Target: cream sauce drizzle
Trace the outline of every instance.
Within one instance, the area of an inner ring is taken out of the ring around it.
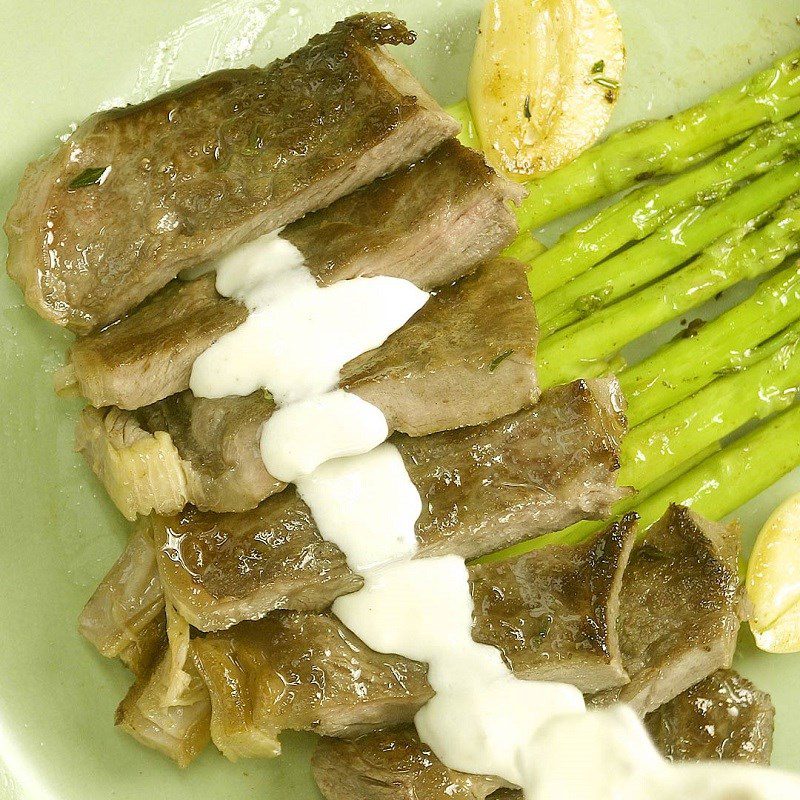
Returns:
[[[250,313],[244,323],[222,337],[197,358],[193,365],[189,386],[195,395],[210,398],[250,394],[260,389],[267,389],[279,405],[294,402],[325,393],[337,385],[341,366],[361,354],[378,347],[424,305],[429,295],[406,280],[390,277],[354,278],[321,288],[303,262],[303,255],[289,242],[274,232],[242,246],[216,263],[216,286],[221,295],[238,299],[246,305]]]
[[[367,453],[385,441],[388,435],[388,427],[385,417],[379,409],[356,395],[342,390],[336,390],[278,408],[263,427],[261,437],[261,456],[269,473],[283,482],[291,482],[308,475],[320,466],[333,459]]]
[[[659,755],[634,711],[622,706],[587,713],[581,693],[573,685],[520,680],[511,673],[498,650],[472,640],[473,604],[465,561],[457,556],[418,558],[415,525],[423,506],[397,448],[383,441],[389,432],[380,410],[354,396],[335,389],[343,363],[380,344],[422,306],[429,296],[404,280],[387,278],[354,279],[320,289],[303,264],[303,255],[276,233],[240,248],[217,264],[217,290],[244,302],[251,312],[245,322],[206,351],[194,365],[191,387],[195,393],[212,398],[269,389],[279,407],[262,432],[261,451],[266,467],[278,478],[293,482],[310,508],[322,537],[341,548],[352,570],[364,576],[364,588],[335,601],[332,611],[372,649],[426,662],[435,696],[414,719],[421,738],[447,766],[465,772],[495,775],[521,787],[527,800],[727,800],[735,788],[737,800],[782,800],[800,796],[800,778],[770,770],[726,764],[672,766]]]

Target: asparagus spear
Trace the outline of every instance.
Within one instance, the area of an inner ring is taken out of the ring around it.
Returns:
[[[703,389],[631,430],[623,442],[619,483],[639,488],[658,480],[666,473],[677,468],[695,454],[731,434],[753,419],[762,419],[791,404],[800,386],[800,351],[798,347],[798,331],[794,328],[792,340],[778,351],[745,369],[719,378]]]
[[[713,95],[701,103],[673,116],[650,123],[637,124],[612,136],[585,152],[571,163],[528,184],[529,195],[517,211],[521,230],[537,228],[558,217],[622,190],[648,177],[680,172],[693,162],[697,156],[743,132],[768,121],[777,122],[800,112],[800,50],[795,50],[744,81]]]
[[[800,144],[800,120],[794,119],[759,129],[733,150],[719,156],[708,163],[682,175],[670,182],[648,184],[564,234],[555,245],[530,263],[529,281],[534,299],[539,299],[559,288],[632,241],[643,239],[680,211],[695,204],[704,204],[728,193],[736,183],[755,174],[763,174],[780,162],[789,153],[795,152]],[[512,256],[520,249],[516,242],[506,251]]]
[[[641,529],[645,530],[659,518],[671,502],[690,506],[700,513],[712,519],[721,519],[774,483],[800,464],[800,405],[795,405],[735,441],[641,503],[637,509],[641,518]]]
[[[694,207],[672,219],[641,243],[623,251],[541,299],[536,305],[541,334],[546,336],[585,316],[600,307],[605,306],[664,275],[690,258],[732,229],[744,226],[800,189],[800,173],[795,162],[777,168],[708,208]]]
[[[793,197],[781,206],[773,219],[762,228],[748,234],[746,230],[733,232],[716,243],[692,262],[675,273],[581,322],[550,336],[541,343],[539,353],[539,377],[541,385],[545,387],[567,382],[584,373],[586,368],[597,360],[606,360],[626,344],[659,325],[696,307],[743,279],[756,277],[775,268],[800,247],[800,199]]]
[[[694,336],[672,341],[643,361],[619,374],[620,385],[629,404],[628,417],[630,425],[635,426],[699,390],[721,372],[741,368],[764,354],[763,347],[755,349],[784,328],[800,318],[800,269],[795,264],[761,283],[750,297],[700,328]]]

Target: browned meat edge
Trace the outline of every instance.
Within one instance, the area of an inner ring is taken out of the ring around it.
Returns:
[[[388,55],[383,44],[411,44],[416,36],[392,14],[356,14],[267,68],[223,70],[143,103],[93,115],[52,155],[28,167],[5,226],[9,242],[8,274],[24,289],[26,302],[44,318],[82,334],[119,318],[187,268],[295,220],[428,153],[458,131],[458,125],[433,100],[407,70]]]
[[[516,233],[516,221],[508,202],[519,198],[519,187],[493,173],[480,155],[451,139],[423,160],[347,196],[285,228],[281,235],[296,245],[306,257],[308,267],[320,282],[329,283],[354,277],[383,275],[404,278],[429,291],[470,273],[479,262],[498,254]],[[175,280],[124,319],[100,331],[78,339],[70,350],[68,366],[57,374],[57,389],[79,392],[91,405],[137,409],[187,389],[194,360],[223,334],[237,327],[246,317],[246,309],[236,301],[221,298],[215,291],[213,274],[190,281]]]
[[[420,556],[455,554],[470,559],[528,538],[563,528],[578,520],[607,515],[613,503],[629,491],[615,485],[620,440],[625,428],[622,400],[614,380],[603,379],[590,382],[581,381],[547,391],[535,407],[486,425],[414,438],[396,434],[390,441],[398,448],[411,478],[422,498],[424,508],[416,526]],[[358,589],[362,580],[350,571],[340,550],[320,537],[307,507],[291,487],[263,502],[255,510],[234,514],[209,514],[189,508],[181,514],[151,519],[162,583],[171,602],[192,625],[203,630],[225,628],[245,619],[256,619],[275,609],[314,610],[326,608],[337,596]]]

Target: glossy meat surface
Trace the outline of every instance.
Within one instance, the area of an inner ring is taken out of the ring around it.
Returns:
[[[768,694],[758,689],[748,680],[733,670],[722,669],[716,672],[648,715],[646,723],[650,733],[660,750],[673,761],[709,760],[731,760],[768,765],[771,757],[775,710]]]
[[[473,274],[440,290],[411,320],[380,347],[349,362],[342,371],[341,386],[382,409],[390,429],[418,435],[485,422],[518,411],[538,398],[535,364],[538,331],[534,308],[529,295],[523,264],[507,259],[495,259],[480,266]],[[260,429],[275,407],[262,391],[243,398],[202,399],[186,391],[134,412],[86,407],[79,420],[76,443],[126,518],[151,512],[174,513],[188,503],[203,509],[223,512],[247,510],[285,487],[265,470],[259,447]]]
[[[615,485],[620,439],[626,427],[616,381],[601,380],[588,383],[581,381],[545,392],[537,406],[486,425],[414,438],[397,434],[390,440],[397,446],[424,504],[416,528],[421,555],[458,554],[468,559],[549,532],[588,517],[601,517],[628,491]],[[275,609],[313,610],[326,608],[337,596],[359,588],[361,579],[351,573],[340,550],[320,538],[307,507],[290,488],[249,511],[235,514],[203,513],[191,508],[178,515],[153,517],[152,524],[162,582],[170,599],[191,624],[205,631],[228,627],[242,620],[258,618]]]
[[[472,271],[479,262],[498,254],[516,233],[516,222],[508,201],[519,197],[519,188],[493,173],[480,155],[451,139],[421,161],[361,189],[283,229],[282,237],[294,243],[306,256],[307,265],[319,282],[327,284],[354,277],[384,275],[404,278],[427,290],[445,285]],[[192,364],[203,351],[246,318],[246,310],[238,302],[222,298],[216,293],[212,274],[190,281],[175,280],[122,321],[76,341],[70,350],[69,365],[59,376],[61,388],[73,387],[93,405],[134,409],[149,405],[188,388]]]
[[[573,547],[547,547],[515,558],[470,568],[471,589],[475,607],[473,639],[497,647],[516,674],[546,680],[571,683],[586,693],[624,684],[627,680],[618,641],[617,624],[621,586],[635,536],[635,515],[629,515],[588,541]]]
[[[312,758],[312,770],[316,783],[326,800],[451,800],[483,800],[496,791],[503,783],[495,777],[470,775],[453,770],[444,765],[417,736],[414,728],[404,728],[399,730],[378,732],[354,741],[328,738],[322,739],[317,746]]]
[[[649,713],[717,670],[731,665],[740,623],[740,587],[738,575],[738,529],[709,521],[680,506],[672,506],[635,548],[630,558],[623,582],[619,623],[620,644],[624,667],[631,679],[624,687],[600,693],[594,700],[601,704],[619,701],[629,703],[642,715]]]
[[[328,736],[349,737],[411,721],[415,712],[433,695],[426,679],[427,667],[402,657],[382,655],[371,650],[328,614],[276,613],[256,623],[242,623],[228,630],[194,640],[194,647],[213,700],[212,739],[226,755],[276,755],[280,730],[312,730]],[[598,634],[598,620],[616,619],[616,603],[627,556],[633,543],[633,521],[623,526],[614,525],[580,548],[544,548],[519,558],[509,569],[500,564],[471,569],[471,588],[475,604],[475,638],[498,647],[518,677],[529,679],[555,679],[575,682],[583,691],[621,685],[626,679],[608,634]],[[498,619],[539,619],[542,608],[557,609],[560,616],[539,642],[520,642],[517,628],[498,625]],[[588,602],[585,590],[570,592],[568,587],[594,566],[602,576],[593,583],[605,597]]]
[[[279,613],[254,623],[243,623],[230,632],[210,635],[194,642],[198,667],[210,691],[212,706],[211,734],[214,742],[229,759],[245,756],[274,756],[280,752],[279,733],[283,730],[310,730],[332,736],[354,736],[380,725],[409,722],[417,707],[433,695],[426,681],[427,667],[400,657],[375,653],[330,615]],[[353,692],[357,692],[358,702],[353,703]]]
[[[459,131],[457,123],[445,114],[404,67],[392,59],[381,45],[413,43],[414,35],[394,15],[357,14],[290,55],[265,67],[219,71],[144,103],[92,115],[54,154],[28,167],[5,226],[9,241],[8,273],[23,287],[27,303],[44,318],[83,333],[118,319],[185,269],[266,232],[279,228],[422,156]]]
[[[462,800],[484,800],[488,795],[494,800],[523,800],[519,790],[499,789],[501,781],[493,777],[469,775],[447,768],[418,737],[412,727],[397,730],[381,731],[353,740],[325,738],[320,741],[311,760],[314,777],[326,800],[447,800],[452,797]],[[771,748],[774,710],[768,696],[732,670],[720,670],[684,692],[648,716],[645,721],[654,742],[665,757],[674,761],[719,760],[743,761],[768,765]]]

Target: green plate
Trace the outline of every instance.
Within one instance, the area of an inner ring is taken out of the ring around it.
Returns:
[[[122,666],[101,658],[76,634],[76,618],[85,600],[122,548],[127,528],[71,446],[78,405],[55,399],[49,374],[61,363],[68,338],[27,311],[17,290],[4,275],[0,282],[2,364],[5,374],[0,397],[6,418],[0,433],[0,460],[4,489],[0,562],[0,797],[39,800],[131,800],[140,798],[302,800],[317,797],[306,763],[313,739],[287,735],[283,758],[230,764],[211,748],[186,772],[113,729],[113,711],[131,679]],[[25,163],[55,146],[55,137],[98,107],[141,98],[170,84],[222,66],[266,61],[290,51],[346,13],[383,6],[369,1],[243,0],[212,4],[203,0],[115,2],[104,0],[1,0],[0,77],[4,83],[0,112],[0,213],[4,218]],[[614,124],[671,112],[742,76],[800,42],[797,0],[617,0],[628,43],[629,70]],[[386,4],[413,24],[421,36],[408,57],[413,69],[444,103],[461,97],[480,6],[479,0],[389,0]],[[778,709],[775,764],[800,769],[800,701],[795,690],[800,672],[800,657],[758,655],[744,636],[737,665],[772,693]],[[800,474],[795,474],[744,507],[740,514],[748,540],[778,501],[800,487]]]

